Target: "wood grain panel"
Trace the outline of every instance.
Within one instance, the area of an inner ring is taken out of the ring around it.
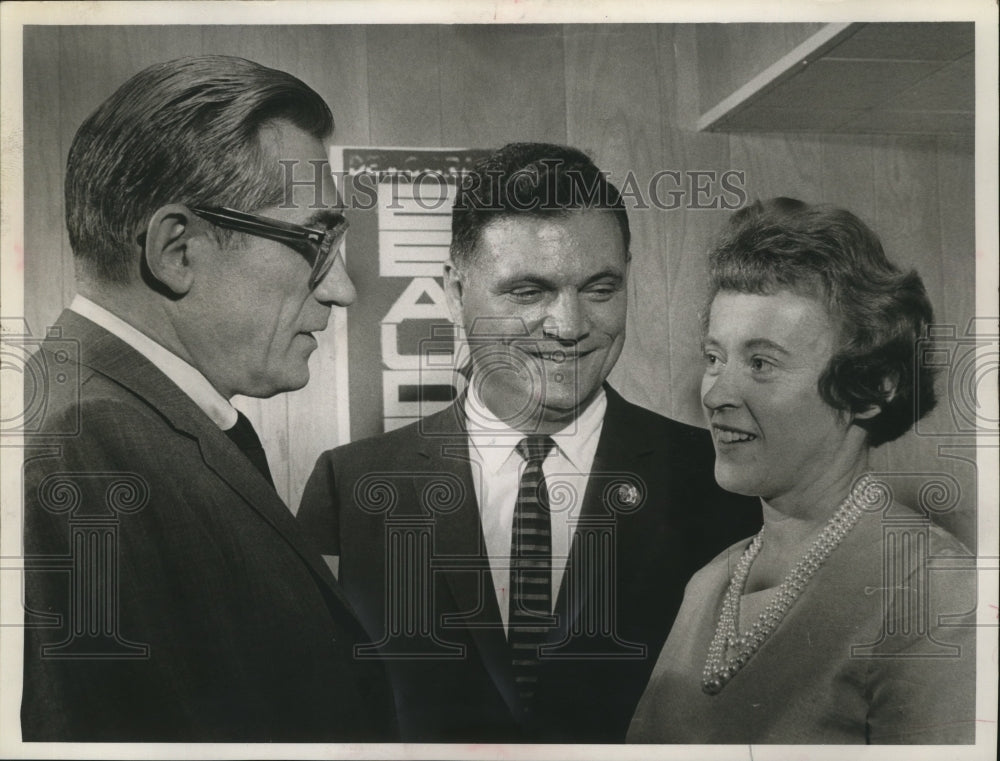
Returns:
[[[24,316],[33,335],[41,338],[66,304],[66,295],[75,289],[72,258],[65,240],[61,131],[62,117],[61,98],[52,96],[59,90],[59,57],[51,52],[60,46],[60,31],[58,27],[32,26],[24,30],[24,97],[23,101],[24,149],[24,239],[23,243],[24,279]]]
[[[667,339],[667,327],[663,315],[669,284],[662,251],[662,212],[649,207],[646,190],[655,171],[662,166],[660,60],[656,27],[644,26],[571,26],[566,27],[566,65],[567,141],[591,155],[595,162],[626,195],[632,189],[626,200],[632,236],[627,341],[611,381],[626,397],[646,406],[662,409],[667,404],[665,379],[669,378],[669,353],[661,350]],[[635,60],[645,61],[647,65],[635,66]]]
[[[513,141],[541,141],[561,143],[566,141],[566,101],[563,70],[563,31],[557,25],[515,26],[486,25],[442,27],[440,34],[442,133],[447,146],[494,148]]]
[[[872,144],[870,137],[848,136],[831,136],[823,139],[821,159],[822,163],[822,188],[819,200],[851,211],[875,229],[875,170]]]
[[[941,234],[941,260],[947,274],[941,302],[935,305],[940,318],[945,318],[963,330],[975,313],[975,291],[971,286],[975,279],[975,206],[973,202],[975,187],[975,165],[972,139],[964,137],[941,137],[936,140],[939,222]]]
[[[746,170],[746,186],[750,201],[778,196],[789,196],[811,203],[822,202],[823,182],[823,140],[815,136],[768,134],[764,135],[736,135],[731,137],[730,146],[733,166]]]
[[[202,54],[238,56],[252,60],[266,66],[279,67],[281,53],[277,33],[278,27],[221,25],[195,27],[201,35],[201,46],[197,52]]]
[[[439,54],[441,29],[437,26],[371,26],[366,31],[369,90],[369,109],[371,121],[371,144],[382,146],[444,146],[442,142],[442,125],[445,115],[442,105],[442,86]]]
[[[669,407],[659,411],[688,423],[704,426],[704,416],[700,398],[700,384],[703,373],[701,314],[705,306],[707,287],[707,261],[710,248],[732,212],[721,208],[715,209],[689,208],[703,203],[704,199],[696,200],[688,182],[683,181],[685,191],[680,208],[663,211],[663,237],[662,254],[669,272],[669,285],[666,303],[668,335],[664,349],[670,358]],[[682,172],[682,177],[691,177],[690,172],[744,170],[731,161],[728,135],[697,132],[694,127],[697,120],[700,76],[697,67],[693,65],[697,51],[694,25],[679,25],[661,29],[660,49],[674,53],[664,58],[669,66],[663,73],[663,121],[664,168]],[[666,189],[660,196],[669,202]]]
[[[330,106],[336,121],[334,139],[337,144],[363,144],[370,139],[368,77],[365,27],[354,25],[341,26],[277,27],[275,32],[281,52],[277,67],[290,72],[299,77],[319,93]]]

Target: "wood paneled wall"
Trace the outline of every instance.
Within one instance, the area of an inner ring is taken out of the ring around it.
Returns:
[[[337,144],[494,147],[514,139],[565,142],[586,150],[618,181],[631,171],[642,188],[658,170],[744,171],[749,198],[783,195],[843,205],[873,224],[895,262],[919,269],[941,321],[963,327],[974,314],[974,165],[971,141],[953,138],[771,134],[702,134],[692,130],[701,107],[696,29],[687,25],[425,26],[397,27],[30,27],[24,32],[25,90],[26,316],[33,331],[41,335],[74,293],[73,266],[63,223],[62,177],[69,144],[82,119],[128,77],[150,63],[188,54],[217,53],[241,55],[296,74],[328,99],[337,121]],[[634,234],[628,341],[611,381],[631,400],[687,422],[701,422],[698,388],[701,373],[699,319],[703,301],[706,250],[730,211],[683,208],[668,210],[634,208],[630,213]],[[240,402],[261,430],[279,489],[293,510],[318,452],[344,441],[336,426],[335,366],[329,330],[311,365],[314,379],[306,389],[270,400]],[[874,453],[877,468],[902,473],[952,473],[962,488],[961,506],[940,519],[968,543],[974,543],[975,467],[966,460],[938,455],[939,438],[911,435]],[[932,423],[939,431],[951,428],[948,397],[943,399]],[[904,478],[901,496],[915,503],[915,480]]]

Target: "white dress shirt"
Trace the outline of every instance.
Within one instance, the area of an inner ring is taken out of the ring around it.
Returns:
[[[477,384],[473,381],[468,384],[465,408],[468,424],[469,448],[474,482],[497,601],[505,632],[508,627],[510,559],[512,526],[521,474],[526,464],[514,447],[525,435],[509,427],[489,411],[476,392]],[[556,444],[542,465],[550,501],[552,552],[552,604],[556,602],[593,463],[607,405],[606,395],[602,389],[572,424],[550,436]]]
[[[203,374],[190,364],[111,312],[78,293],[74,298],[69,309],[103,328],[126,343],[146,358],[172,381],[222,430],[227,430],[236,424],[238,412],[211,384]]]

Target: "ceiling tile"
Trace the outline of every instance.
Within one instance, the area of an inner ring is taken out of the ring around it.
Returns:
[[[831,61],[821,59],[801,69],[803,70],[753,101],[754,105],[766,108],[864,109],[885,101],[933,73],[940,65],[934,62],[885,61],[876,63],[865,61]]]
[[[867,132],[901,134],[972,134],[974,130],[974,115],[970,113],[961,113],[894,111],[883,110],[879,109],[868,112],[841,125],[837,131],[863,133]]]
[[[915,22],[911,23],[874,23],[865,25],[859,31],[828,53],[829,57],[846,58],[911,60],[933,60],[948,61],[956,59],[974,50],[974,23],[968,22],[926,23]]]
[[[789,63],[781,74],[755,92],[734,93],[727,105],[731,112],[715,119],[712,130],[775,132],[842,132],[909,134],[972,134],[974,129],[975,95],[974,27],[973,23],[936,23],[863,23],[851,37],[809,63]]]
[[[712,129],[730,131],[830,131],[845,122],[860,115],[861,111],[829,110],[810,108],[766,108],[751,106],[728,117]]]
[[[945,65],[932,75],[917,83],[886,103],[884,107],[889,110],[906,111],[962,111],[973,112],[975,108],[974,65],[974,56],[970,54],[960,59]]]

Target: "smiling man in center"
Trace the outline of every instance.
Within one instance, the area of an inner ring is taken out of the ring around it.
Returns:
[[[625,344],[631,233],[622,195],[586,155],[575,149],[551,144],[521,143],[507,145],[481,162],[460,186],[452,215],[451,257],[444,268],[444,286],[453,319],[463,330],[469,349],[469,388],[452,406],[415,424],[322,454],[305,491],[299,517],[325,554],[335,556],[342,585],[373,640],[360,654],[385,660],[393,685],[403,741],[620,743],[693,571],[734,539],[759,526],[759,506],[716,487],[709,434],[628,403],[605,382]]]

